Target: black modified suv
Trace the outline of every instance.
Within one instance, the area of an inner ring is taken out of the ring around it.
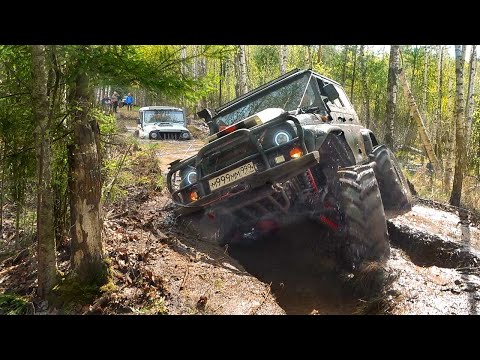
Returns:
[[[347,266],[353,270],[365,261],[385,262],[390,252],[385,213],[403,213],[411,210],[411,196],[409,188],[395,157],[390,149],[379,143],[372,131],[362,126],[354,109],[340,84],[311,70],[294,70],[213,110],[205,109],[198,113],[208,124],[210,131],[208,141],[195,156],[171,163],[166,183],[180,215],[200,214],[214,224],[218,240],[222,243],[241,241],[242,235],[256,230],[275,229],[303,217],[313,219],[327,229]]]

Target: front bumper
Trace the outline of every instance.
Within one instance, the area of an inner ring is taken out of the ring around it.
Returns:
[[[177,213],[183,215],[195,212],[220,204],[228,199],[230,209],[237,208],[256,200],[260,196],[267,196],[274,191],[272,185],[276,183],[280,183],[299,175],[319,162],[320,156],[318,151],[313,151],[297,159],[293,159],[285,163],[261,172],[253,174],[243,179],[242,183],[246,184],[241,190],[236,192],[222,191],[214,192],[188,204],[188,205],[175,201],[176,204],[180,206]]]

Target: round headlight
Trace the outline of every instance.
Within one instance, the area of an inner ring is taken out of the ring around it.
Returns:
[[[183,132],[181,135],[182,138],[184,139],[188,139],[190,138],[190,134],[187,132]]]
[[[150,136],[152,139],[156,139],[157,137],[157,133],[156,132],[152,132],[151,131]]]
[[[188,183],[190,185],[196,182],[196,171],[189,171],[186,176],[186,180]]]
[[[284,131],[280,131],[276,133],[274,137],[274,141],[276,145],[280,145],[285,143],[291,140],[290,135],[288,132]]]

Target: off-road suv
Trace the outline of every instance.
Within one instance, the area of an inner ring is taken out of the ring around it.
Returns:
[[[408,186],[394,155],[385,145],[379,144],[372,131],[362,126],[355,111],[340,84],[310,70],[294,70],[214,110],[205,109],[198,113],[208,124],[210,131],[208,142],[196,155],[182,161],[172,162],[167,179],[168,188],[181,216],[199,211],[216,226],[218,240],[224,243],[237,239],[241,241],[241,235],[255,231],[271,230],[302,217],[308,216],[328,228],[335,245],[350,268],[356,268],[364,261],[386,261],[390,251],[385,212],[405,212],[411,210],[411,196]]]

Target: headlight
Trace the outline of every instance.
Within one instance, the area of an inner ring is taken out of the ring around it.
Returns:
[[[151,131],[150,136],[152,139],[156,139],[157,137],[157,133],[156,132],[152,132]]]
[[[185,178],[187,183],[190,185],[196,182],[196,171],[191,171],[189,172],[188,172]]]
[[[188,139],[190,138],[190,134],[187,132],[183,132],[181,135],[182,138],[184,139]]]
[[[291,140],[291,137],[289,133],[285,131],[280,131],[274,134],[274,143],[278,146],[287,142]]]

